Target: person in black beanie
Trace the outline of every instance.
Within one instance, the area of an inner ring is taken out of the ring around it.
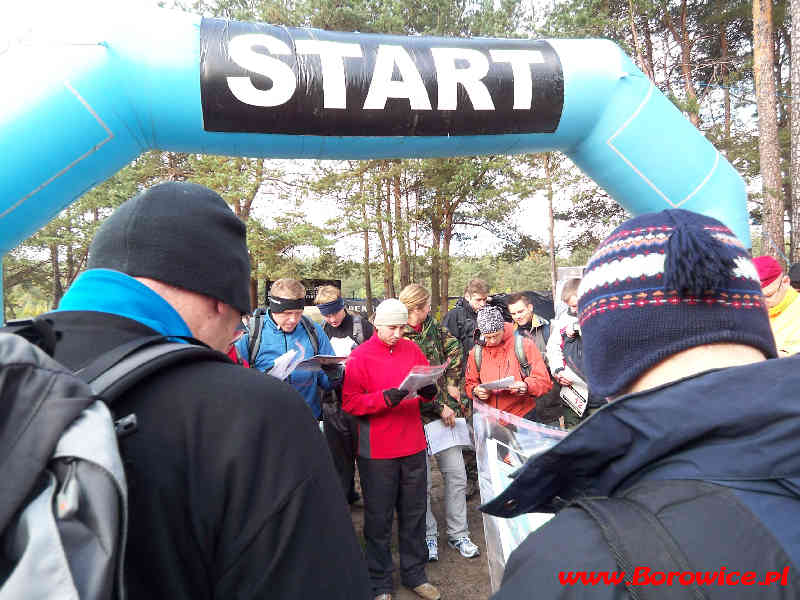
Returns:
[[[365,563],[345,505],[326,500],[341,492],[330,456],[310,411],[293,387],[259,372],[226,362],[202,360],[165,368],[123,394],[111,407],[116,416],[136,415],[138,430],[118,441],[128,480],[129,524],[124,566],[127,594],[132,600],[156,598],[370,598],[371,592]],[[75,371],[125,343],[147,336],[192,337],[221,352],[227,351],[242,315],[250,312],[250,268],[244,225],[219,195],[204,186],[183,182],[158,183],[125,203],[102,223],[90,247],[88,266],[64,295],[57,310],[46,315],[56,332],[55,358]]]
[[[800,563],[800,525],[794,517],[800,510],[800,405],[795,398],[800,380],[795,357],[778,361],[758,274],[742,242],[719,220],[680,209],[641,215],[622,224],[593,252],[578,291],[578,318],[583,340],[584,366],[590,390],[610,401],[549,450],[528,460],[505,491],[481,509],[504,518],[539,511],[559,513],[511,553],[496,600],[529,598],[532,589],[541,598],[563,598],[586,593],[598,599],[624,599],[672,579],[663,597],[724,598],[753,595],[734,586],[765,580],[773,572],[780,585],[762,584],[755,596],[766,598],[800,597],[800,580],[794,566]],[[564,586],[565,572],[625,574],[622,578],[589,588]]]

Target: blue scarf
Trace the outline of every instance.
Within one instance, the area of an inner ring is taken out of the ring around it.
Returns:
[[[146,286],[124,273],[107,269],[93,269],[84,272],[76,279],[62,298],[56,311],[92,311],[108,313],[134,320],[166,336],[192,336],[190,329],[177,311],[163,298]]]

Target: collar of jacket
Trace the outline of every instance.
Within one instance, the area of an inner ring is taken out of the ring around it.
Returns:
[[[530,325],[530,332],[533,333],[537,329],[548,323],[547,320],[533,313],[532,318]],[[513,324],[514,331],[521,329],[521,328],[515,321]]]
[[[108,269],[92,269],[84,272],[76,279],[62,298],[56,311],[92,311],[112,314],[131,319],[143,324],[165,336],[180,336],[191,337],[192,333],[178,312],[165,300],[155,292],[132,277],[120,272]]]
[[[768,310],[769,317],[773,318],[779,315],[799,297],[800,295],[796,290],[791,287],[789,287],[784,297],[779,304],[773,307]]]
[[[421,324],[421,329],[418,333],[411,325],[406,324],[404,328],[404,337],[412,339],[412,340],[418,338],[423,339],[429,336],[431,327],[435,327],[436,323],[429,314]]]
[[[800,404],[796,400],[796,390],[800,388],[800,356],[759,362],[755,364],[709,371],[647,391],[622,397],[600,409],[549,450],[531,459],[515,473],[515,479],[501,494],[480,508],[485,513],[503,517],[511,517],[528,512],[553,512],[579,496],[606,496],[646,479],[674,479],[681,478],[723,481],[732,486],[745,488],[753,481],[785,480],[776,493],[800,495],[800,454],[797,450],[796,433],[800,425]]]

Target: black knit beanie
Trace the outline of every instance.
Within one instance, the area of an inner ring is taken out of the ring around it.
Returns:
[[[692,347],[721,342],[738,343],[758,348],[769,358],[776,358],[776,348],[764,303],[758,274],[743,244],[718,220],[692,212],[678,209],[642,215],[625,222],[600,244],[590,259],[578,291],[578,308],[583,341],[584,366],[591,392],[608,398],[620,394],[648,370],[669,356]]]
[[[88,267],[112,269],[136,277],[146,277],[223,301],[243,313],[250,313],[250,297],[249,290],[250,268],[245,225],[218,194],[201,185],[185,182],[166,182],[154,186],[122,204],[100,227],[90,246]]]

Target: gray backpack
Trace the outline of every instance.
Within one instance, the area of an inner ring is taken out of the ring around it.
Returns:
[[[75,374],[21,335],[31,339],[41,332],[51,352],[55,338],[44,322],[11,325],[0,332],[0,542],[0,600],[77,600],[124,599],[123,567],[127,525],[127,486],[116,437],[136,431],[136,415],[128,415],[115,423],[108,408],[116,397],[155,371],[186,360],[228,360],[223,355],[204,347],[181,343],[166,343],[162,336],[140,339],[111,351]]]

